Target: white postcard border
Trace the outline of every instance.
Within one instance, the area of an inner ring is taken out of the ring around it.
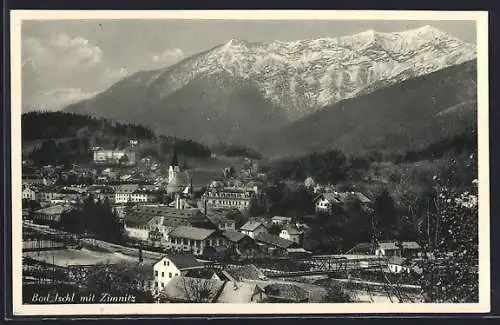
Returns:
[[[321,10],[226,10],[152,11],[86,10],[79,11],[67,10],[14,10],[10,12],[11,26],[11,110],[12,218],[12,228],[13,312],[14,316],[97,315],[135,315],[246,314],[278,314],[282,315],[305,314],[395,313],[485,313],[490,311],[490,264],[489,195],[489,129],[488,106],[489,102],[488,77],[488,11],[401,11],[349,10],[345,11]],[[478,134],[479,188],[479,302],[470,304],[424,304],[406,303],[390,304],[368,303],[330,304],[278,304],[82,304],[60,305],[28,305],[22,303],[22,262],[21,172],[21,21],[26,20],[62,20],[64,19],[213,19],[236,20],[404,20],[459,20],[476,21],[477,43]]]

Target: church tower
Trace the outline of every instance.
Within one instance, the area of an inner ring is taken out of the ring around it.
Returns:
[[[178,161],[176,146],[175,140],[174,138],[173,150],[171,163],[169,167],[168,183],[171,184],[176,182],[177,180],[178,173],[180,172],[180,169]]]

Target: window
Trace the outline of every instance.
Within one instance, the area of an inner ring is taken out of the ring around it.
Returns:
[[[162,289],[164,287],[164,283],[162,281],[161,285]]]
[[[167,262],[167,266],[171,265],[170,264],[168,260]]]
[[[159,282],[155,281],[155,287],[158,287],[158,283]]]
[[[164,272],[163,273],[162,271],[161,276],[164,277]]]
[[[156,277],[157,275],[158,277],[158,271],[156,269],[154,273]]]
[[[172,278],[172,273],[170,271],[169,275],[169,278]]]
[[[164,266],[166,266],[166,261],[164,261]]]

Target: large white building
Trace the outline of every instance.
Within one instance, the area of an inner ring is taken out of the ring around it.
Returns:
[[[122,204],[130,202],[135,203],[144,203],[148,202],[148,193],[141,191],[139,185],[135,184],[126,184],[122,185],[114,186],[114,202],[117,204]]]
[[[235,208],[239,210],[245,210],[250,207],[251,201],[255,194],[255,192],[251,190],[234,187],[225,187],[221,189],[211,189],[203,194],[203,201],[206,202],[209,207],[216,208]]]
[[[143,241],[147,241],[151,240],[151,235],[155,234],[162,237],[158,239],[164,247],[171,247],[171,243],[169,239],[169,233],[177,227],[182,225],[186,226],[193,225],[203,225],[208,222],[207,218],[196,208],[183,208],[184,206],[178,205],[174,207],[166,205],[145,204],[147,205],[138,205],[126,214],[124,221],[125,230],[128,236]]]
[[[226,238],[221,233],[215,229],[210,229],[188,226],[179,226],[170,232],[168,235],[170,243],[170,247],[179,251],[188,252],[198,255],[201,255],[206,247],[226,246],[227,242]]]

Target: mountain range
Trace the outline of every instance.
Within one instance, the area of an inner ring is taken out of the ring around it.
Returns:
[[[261,135],[253,141],[266,155],[278,157],[283,156],[307,154],[309,152],[337,149],[349,154],[361,155],[373,149],[380,152],[403,153],[407,151],[419,150],[431,144],[475,129],[477,122],[477,102],[476,61],[470,61],[387,87],[368,94],[336,103],[291,124]]]
[[[382,89],[394,86],[396,97],[398,86],[405,81],[421,77],[475,59],[476,55],[475,46],[464,42],[431,26],[426,26],[417,29],[394,33],[381,33],[371,30],[349,36],[287,42],[257,43],[234,40],[187,58],[175,65],[162,69],[138,72],[120,81],[94,97],[68,106],[66,111],[143,124],[151,128],[157,133],[188,138],[210,144],[221,142],[254,145],[273,151],[262,139],[263,135],[268,138],[276,130],[294,130],[305,141],[309,141],[309,134],[300,132],[297,126],[320,117],[330,119],[321,123],[335,125],[342,124],[343,115],[339,113],[330,113],[337,104],[345,102],[350,103]],[[391,99],[383,96],[376,100],[386,100],[369,106],[378,106],[369,112],[376,115],[376,109],[383,110],[388,106],[394,106]],[[299,146],[304,149],[334,145],[324,138],[327,143],[320,145],[311,142],[309,146]],[[389,110],[399,116],[398,109],[396,105]],[[358,116],[358,120],[363,120],[367,116]],[[400,87],[399,93],[406,90]],[[446,94],[434,94],[439,97]]]

